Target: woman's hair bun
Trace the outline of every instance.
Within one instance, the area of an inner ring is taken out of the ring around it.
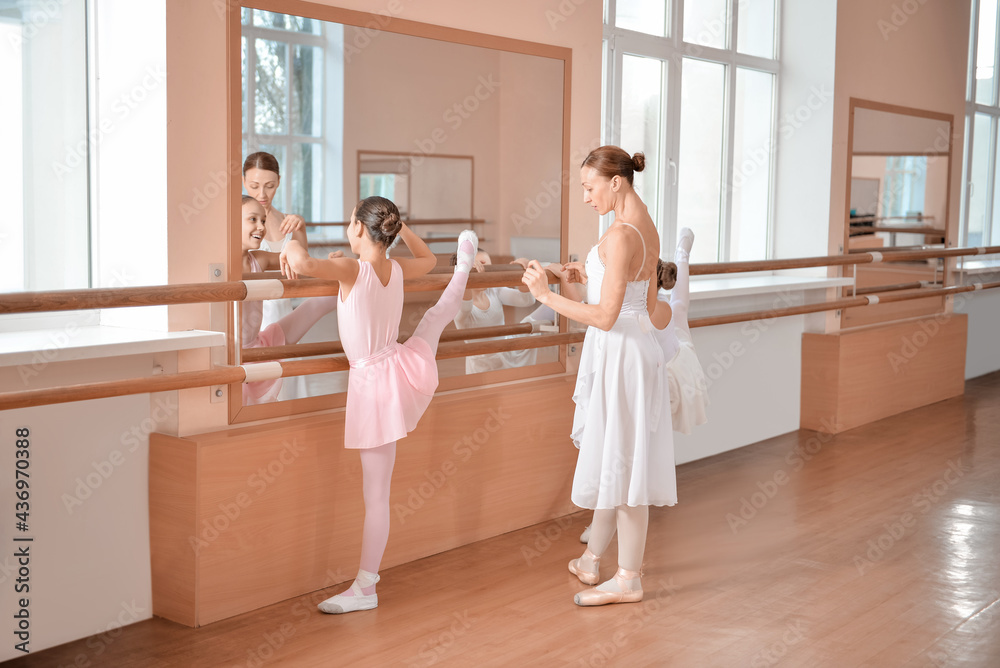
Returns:
[[[633,155],[632,160],[633,170],[636,172],[640,172],[644,170],[645,166],[645,157],[642,152],[638,152]]]

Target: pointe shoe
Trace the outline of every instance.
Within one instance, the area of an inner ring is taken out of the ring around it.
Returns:
[[[354,596],[346,596],[339,594],[325,600],[318,604],[318,609],[322,612],[329,614],[340,614],[358,611],[368,610],[376,608],[378,604],[378,599],[377,594],[364,595],[361,587],[356,580],[350,588]],[[380,579],[376,575],[375,582]]]
[[[591,527],[589,524],[582,533],[580,537],[580,542],[585,544],[589,543],[589,539],[590,535]]]
[[[458,241],[458,246],[456,256],[456,271],[470,272],[473,266],[477,252],[478,246],[478,238],[475,232],[471,228],[463,231],[459,234]],[[471,252],[466,253],[462,251],[462,246],[464,241],[470,241],[472,248]]]
[[[584,568],[581,563],[582,558],[569,561],[568,568],[571,573],[577,576],[578,579],[585,584],[594,585],[598,583],[599,579],[599,575],[600,557],[593,555],[588,548],[585,551],[584,556],[588,555],[595,565],[593,571],[589,571]]]
[[[588,589],[575,595],[574,602],[579,606],[598,606],[610,604],[641,602],[643,595],[640,582],[638,589],[629,588],[629,581],[640,579],[641,573],[619,568],[614,577],[615,582],[622,591],[618,592],[601,590],[597,588]]]

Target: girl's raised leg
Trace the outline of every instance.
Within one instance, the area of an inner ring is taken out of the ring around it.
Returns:
[[[456,269],[451,280],[436,304],[427,310],[412,335],[423,339],[430,347],[432,353],[436,353],[440,336],[447,324],[453,321],[460,308],[478,244],[478,238],[472,230],[465,230],[459,235]]]

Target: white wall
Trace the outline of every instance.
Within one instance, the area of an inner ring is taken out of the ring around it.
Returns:
[[[998,339],[997,332],[1000,332],[1000,289],[993,289],[988,291],[963,293],[954,298],[954,312],[968,314],[968,343],[966,351],[966,367],[965,374],[966,380],[1000,370],[1000,348],[997,344]],[[975,281],[998,281],[998,274],[976,277]]]

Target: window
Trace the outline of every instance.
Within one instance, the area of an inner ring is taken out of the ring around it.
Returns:
[[[966,139],[961,220],[960,243],[970,246],[988,246],[1000,242],[1000,173],[997,169],[997,135],[1000,118],[1000,103],[998,99],[997,73],[998,23],[1000,19],[997,0],[974,0],[971,13],[970,62],[966,109]]]
[[[309,221],[320,221],[324,216],[321,200],[325,154],[324,136],[325,86],[324,60],[329,50],[325,23],[316,20],[254,9],[243,9],[241,55],[243,86],[242,118],[244,156],[257,151],[267,151],[277,158],[282,171],[281,186],[273,204],[281,212],[299,214]]]
[[[5,186],[4,213],[0,218],[0,292],[91,288],[91,268],[90,183],[92,146],[101,140],[104,129],[88,117],[88,65],[87,2],[23,3],[0,3],[0,88],[3,92],[3,103],[0,107],[0,146],[4,147],[0,165],[0,180]]]
[[[646,155],[646,170],[636,176],[635,186],[659,226],[663,255],[670,254],[678,227],[691,227],[697,236],[692,258],[695,263],[763,259],[769,257],[774,197],[774,146],[776,137],[777,43],[778,0],[605,0],[605,78],[604,141]]]

